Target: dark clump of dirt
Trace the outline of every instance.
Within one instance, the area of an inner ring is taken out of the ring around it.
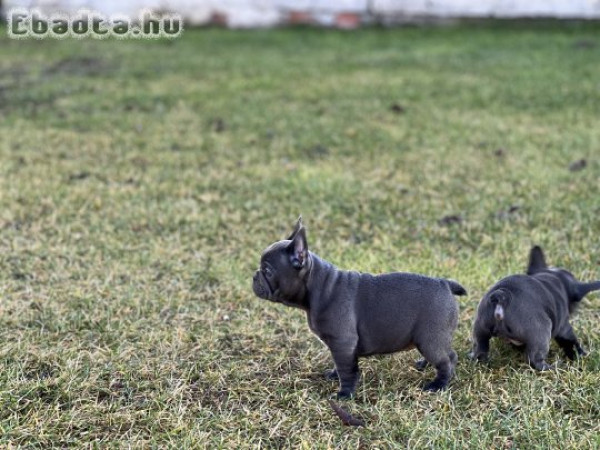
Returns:
[[[105,60],[98,58],[86,56],[76,56],[62,59],[45,69],[44,74],[49,75],[58,75],[62,74],[69,75],[90,76],[106,74],[114,69],[113,65]]]
[[[587,165],[587,163],[586,159],[581,159],[571,163],[569,166],[569,171],[574,172],[580,171],[584,169]]]
[[[494,152],[494,155],[499,158],[505,156],[506,152],[506,151],[504,148],[500,147],[501,148],[497,148]]]
[[[0,68],[0,91],[5,90],[11,88],[13,84],[25,79],[28,74],[28,70],[22,66],[16,66],[14,67]]]
[[[29,87],[33,87],[35,84],[35,80],[28,76],[29,72],[23,67],[10,67],[8,68],[0,68],[0,112],[9,111],[15,108],[15,101],[12,101],[16,94]]]
[[[439,220],[438,223],[443,226],[449,226],[455,224],[460,224],[463,222],[463,218],[459,215],[446,215]]]
[[[14,280],[26,280],[30,278],[30,275],[24,272],[18,271],[13,271],[11,275]]]
[[[224,132],[226,128],[226,124],[223,118],[217,117],[211,121],[211,126],[212,130],[218,133]]]
[[[73,173],[69,175],[68,180],[71,181],[83,180],[89,177],[90,177],[91,173],[87,171],[83,171],[81,172]]]
[[[23,375],[26,380],[42,380],[56,377],[60,373],[60,369],[57,365],[52,362],[43,361],[36,359],[27,362],[24,366],[23,371]]]
[[[192,392],[190,396],[198,399],[202,407],[213,410],[219,410],[223,408],[228,401],[230,396],[229,392],[225,389],[217,389],[209,387],[198,393],[194,392],[199,390],[196,386],[191,386]]]
[[[507,219],[511,216],[520,211],[521,207],[518,205],[512,205],[506,210],[501,210],[497,212],[496,217],[500,219]]]
[[[401,105],[397,103],[395,103],[390,106],[390,111],[391,111],[397,114],[402,114],[406,112],[406,108]]]
[[[62,59],[45,67],[38,76],[22,67],[18,67],[6,69],[0,69],[0,113],[8,113],[19,111],[23,114],[34,115],[41,111],[48,109],[54,106],[57,99],[73,93],[73,88],[69,86],[40,91],[37,88],[50,81],[55,77],[72,75],[79,76],[88,76],[105,75],[115,69],[114,64],[103,59],[85,56],[86,57],[71,57]],[[61,111],[55,111],[59,115],[64,113]]]
[[[319,144],[318,144],[311,147],[306,150],[306,155],[311,158],[313,159],[325,157],[325,156],[329,155],[330,151],[326,146]]]
[[[572,46],[573,48],[578,49],[592,49],[597,47],[597,43],[595,41],[588,39],[582,39],[575,41]]]

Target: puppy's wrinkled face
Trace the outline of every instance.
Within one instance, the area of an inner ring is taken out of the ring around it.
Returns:
[[[309,271],[309,258],[304,228],[300,228],[291,237],[292,239],[279,241],[269,246],[262,254],[259,268],[253,276],[253,291],[260,298],[293,306],[302,307],[306,296],[306,281]]]

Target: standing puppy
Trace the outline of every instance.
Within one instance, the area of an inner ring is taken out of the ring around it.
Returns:
[[[501,337],[519,346],[525,346],[526,355],[531,366],[538,370],[546,370],[552,367],[545,362],[549,349],[550,341],[553,337],[569,359],[585,354],[569,322],[570,315],[587,293],[600,289],[600,281],[589,283],[579,283],[569,271],[557,268],[548,268],[542,249],[536,246],[531,249],[527,275],[514,275],[506,277],[494,285],[484,296],[479,305],[473,329],[474,347],[470,357],[479,360],[487,360],[490,337]]]
[[[445,388],[453,374],[457,357],[451,346],[453,333],[457,325],[458,305],[453,295],[466,295],[465,289],[454,281],[408,273],[392,273],[376,275],[340,270],[308,250],[306,232],[300,217],[291,236],[266,248],[261,257],[260,266],[253,278],[253,290],[259,298],[306,310],[309,328],[330,348],[336,367],[328,376],[340,380],[339,398],[349,398],[354,392],[359,378],[358,357],[417,348],[426,359],[418,363],[421,369],[428,361],[437,369],[437,377],[423,388],[434,391]]]

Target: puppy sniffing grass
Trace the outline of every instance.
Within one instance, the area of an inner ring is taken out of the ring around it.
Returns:
[[[532,367],[538,370],[546,370],[552,367],[545,361],[549,350],[550,340],[554,339],[570,360],[585,354],[569,322],[569,318],[585,295],[594,290],[600,290],[600,281],[585,283],[577,281],[573,274],[564,269],[547,267],[543,250],[536,245],[531,251],[526,275],[512,275],[499,281],[485,294],[479,305],[473,328],[474,347],[470,357],[479,360],[487,360],[489,349],[489,342],[492,337],[500,337],[518,346],[524,346],[528,361]]]
[[[408,273],[397,272],[377,275],[341,270],[308,250],[305,228],[299,218],[290,238],[273,243],[262,254],[259,267],[253,278],[253,290],[258,297],[306,311],[309,327],[330,349],[336,366],[327,376],[340,380],[339,398],[349,398],[354,392],[359,378],[358,357],[389,353],[417,348],[425,359],[417,364],[423,369],[428,362],[438,370],[435,379],[425,385],[424,390],[434,391],[445,389],[453,374],[457,356],[451,346],[458,319],[458,304],[453,295],[466,295],[465,289],[455,281]]]

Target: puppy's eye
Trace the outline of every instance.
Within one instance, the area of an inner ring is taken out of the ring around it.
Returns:
[[[272,271],[269,267],[265,267],[263,270],[264,274],[268,277],[271,277],[273,275]]]

